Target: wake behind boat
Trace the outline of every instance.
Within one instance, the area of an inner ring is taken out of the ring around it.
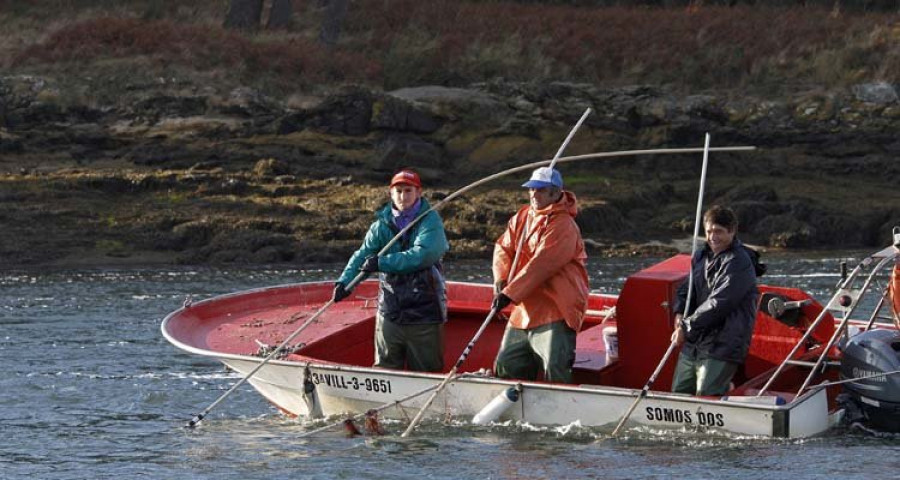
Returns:
[[[824,306],[800,289],[760,285],[760,306],[747,359],[734,379],[734,387],[723,397],[705,397],[668,393],[675,362],[669,362],[656,383],[629,420],[629,424],[671,428],[693,427],[741,434],[793,438],[820,434],[836,424],[847,406],[837,400],[845,389],[864,421],[898,415],[891,407],[900,403],[900,383],[892,370],[900,370],[897,354],[900,336],[895,328],[879,322],[882,300],[868,317],[853,318],[867,293],[883,298],[880,279],[899,256],[893,245],[866,258],[848,275],[844,276],[834,297]],[[573,384],[495,379],[490,372],[506,323],[496,318],[489,325],[453,380],[427,409],[428,416],[471,418],[480,412],[479,420],[513,420],[538,425],[565,425],[577,422],[584,426],[612,428],[631,405],[669,345],[672,322],[670,307],[689,267],[689,255],[678,255],[629,276],[618,296],[591,294],[585,324],[577,336]],[[379,410],[382,416],[409,420],[447,375],[371,367],[378,283],[368,280],[357,287],[351,297],[329,308],[294,339],[284,354],[272,359],[248,379],[255,389],[286,414],[311,418]],[[333,284],[329,281],[264,288],[217,297],[187,305],[166,317],[162,324],[163,335],[178,348],[199,355],[215,358],[244,376],[260,365],[270,345],[278,345],[330,300]],[[490,310],[493,293],[490,285],[449,281],[445,365],[453,365]],[[852,351],[852,364],[842,365],[843,350]],[[845,331],[855,335],[849,342]]]

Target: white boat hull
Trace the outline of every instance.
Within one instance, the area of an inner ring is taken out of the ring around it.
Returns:
[[[385,406],[422,392],[398,406],[384,409],[381,416],[406,420],[418,411],[444,376],[383,369],[271,361],[250,379],[250,383],[266,398],[288,414],[302,417],[354,414]],[[499,421],[511,420],[536,425],[567,425],[577,423],[586,427],[614,427],[641,391],[632,389],[587,385],[554,385],[537,382],[517,382],[479,376],[468,376],[449,383],[430,406],[427,413],[429,417],[469,419],[510,386],[521,385],[521,398],[500,417]],[[640,403],[629,419],[629,425],[642,425],[660,428],[697,428],[744,435],[797,438],[820,434],[829,428],[829,414],[825,389],[816,389],[784,405],[774,405],[774,397],[754,398],[713,399],[651,391]],[[261,360],[254,357],[229,356],[219,359],[242,375],[248,374]],[[313,393],[305,393],[303,386],[306,374],[315,386]]]

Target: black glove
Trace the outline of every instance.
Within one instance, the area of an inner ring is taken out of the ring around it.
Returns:
[[[492,304],[492,309],[499,311],[509,305],[513,301],[509,297],[502,293],[498,293],[494,298]]]
[[[345,286],[340,282],[336,282],[334,287],[332,299],[333,303],[337,303],[345,298],[350,295],[350,291],[346,290]]]
[[[362,272],[370,273],[379,272],[379,266],[378,257],[373,255],[366,258],[360,268]]]

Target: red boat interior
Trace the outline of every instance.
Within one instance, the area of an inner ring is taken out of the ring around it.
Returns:
[[[688,255],[679,255],[638,272],[627,279],[618,297],[592,294],[586,319],[577,339],[574,383],[642,388],[668,347],[672,328],[671,308],[678,286],[686,277],[689,259]],[[197,348],[225,353],[249,355],[258,353],[261,344],[275,347],[318,312],[331,297],[332,283],[323,282],[263,289],[216,298],[176,312],[167,324],[167,332],[178,341]],[[373,338],[377,297],[377,282],[369,280],[359,285],[350,297],[325,309],[290,345],[297,348],[288,360],[371,366],[374,358]],[[731,394],[753,394],[767,379],[764,374],[780,364],[824,307],[798,289],[764,286],[760,287],[761,303],[776,296],[786,301],[811,300],[776,319],[760,307],[748,358],[735,378],[736,389]],[[450,370],[489,312],[492,295],[491,285],[450,283],[448,289],[450,319],[446,326],[445,370]],[[459,370],[464,371],[491,369],[505,326],[504,320],[496,319],[491,322]],[[817,355],[834,330],[834,320],[828,315],[801,348],[801,353]],[[789,395],[806,379],[809,369],[788,367],[771,389]],[[654,390],[669,390],[675,362],[674,355],[653,386]],[[603,332],[609,327],[615,327],[618,343],[618,357],[611,357],[606,350]]]

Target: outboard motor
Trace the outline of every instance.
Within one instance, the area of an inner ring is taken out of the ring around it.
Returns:
[[[890,432],[900,432],[900,372],[900,332],[886,329],[875,329],[858,334],[849,339],[844,346],[841,364],[841,380],[863,377],[872,377],[845,383],[844,388],[846,395],[861,412],[866,424],[878,430]],[[884,373],[892,373],[889,375],[878,375]]]

